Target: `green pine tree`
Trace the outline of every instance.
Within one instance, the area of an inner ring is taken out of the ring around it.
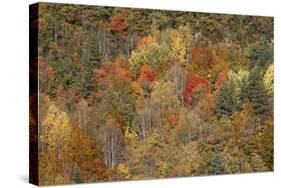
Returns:
[[[254,47],[253,48],[250,52],[250,56],[249,56],[251,64],[255,66],[255,65],[259,66],[264,67],[269,64],[269,63],[273,61],[272,56],[273,58],[273,50],[271,46],[270,48],[270,44],[269,46],[266,41],[262,41],[257,43],[256,43]]]
[[[90,38],[92,38],[89,45],[89,57],[88,66],[90,69],[99,68],[100,64],[101,64],[101,60],[98,44],[97,32],[93,31],[92,33],[92,37]]]
[[[253,105],[253,109],[255,114],[262,114],[266,113],[268,108],[267,99],[262,79],[263,75],[262,74],[262,70],[260,66],[255,66],[251,71],[249,77],[249,85],[248,83],[246,94],[247,94],[247,98]]]
[[[224,162],[222,157],[219,153],[215,153],[213,157],[210,159],[209,164],[206,169],[208,174],[221,174],[225,173]]]
[[[216,115],[219,117],[223,115],[227,115],[228,116],[232,115],[233,111],[235,110],[236,104],[234,93],[235,87],[234,89],[234,84],[228,81],[225,81],[222,86],[217,97],[216,104]]]

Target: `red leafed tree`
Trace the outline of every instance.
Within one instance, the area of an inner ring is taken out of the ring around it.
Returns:
[[[219,73],[217,77],[216,81],[215,85],[216,83],[216,88],[220,88],[225,80],[227,79],[228,75],[228,71],[229,70],[225,69]]]
[[[207,92],[211,92],[210,91],[209,81],[207,80],[203,77],[194,75],[195,76],[192,76],[188,77],[185,83],[184,95],[184,99],[185,105],[188,105],[190,102],[191,97],[193,93],[198,86],[202,86]]]
[[[125,32],[127,29],[129,24],[128,23],[125,18],[122,14],[116,14],[116,15],[112,17],[109,25],[110,29],[110,31],[118,32],[121,37],[124,37],[126,33]]]

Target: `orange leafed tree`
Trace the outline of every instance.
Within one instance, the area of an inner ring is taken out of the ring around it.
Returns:
[[[72,125],[73,133],[70,139],[70,143],[67,145],[67,149],[73,160],[79,167],[80,169],[81,176],[85,182],[90,182],[94,180],[94,181],[102,179],[106,177],[105,169],[105,165],[102,160],[98,154],[97,147],[95,141],[89,138],[86,133],[83,129],[76,125],[74,125],[73,127]]]
[[[195,47],[191,49],[191,54],[192,64],[191,62],[190,67],[194,72],[198,72],[207,73],[211,67],[214,59],[214,57],[211,49],[207,47]]]
[[[141,47],[141,46],[150,44],[150,43],[154,42],[155,39],[150,35],[146,36],[145,36],[139,39],[137,43],[137,47]]]
[[[114,77],[123,80],[127,81],[131,81],[133,80],[133,76],[129,69],[126,67],[124,63],[121,63],[117,61],[113,62],[115,63],[105,63],[101,65],[100,69],[95,69],[93,72],[93,76],[102,83],[104,82],[102,81],[109,80],[107,79]]]
[[[146,82],[151,83],[155,80],[156,76],[156,73],[155,72],[149,65],[145,64],[141,67],[140,71],[140,75],[139,80],[142,82]]]
[[[228,53],[227,48],[226,50],[224,46],[217,44],[219,45],[198,46],[193,47],[191,50],[191,62],[192,63],[188,64],[188,68],[194,73],[206,76],[208,76],[208,79],[215,79],[219,72],[223,71],[223,70],[227,69],[227,65],[226,60],[227,62]],[[216,80],[211,80],[214,81]]]
[[[178,125],[180,118],[178,114],[170,114],[167,118],[167,123],[168,121],[169,125],[174,126]]]
[[[228,74],[228,69],[225,69],[219,73],[217,77],[216,81],[215,85],[216,83],[216,88],[220,88],[225,80],[227,80]]]
[[[121,37],[124,37],[126,33],[125,32],[127,29],[129,25],[128,22],[127,22],[125,17],[121,14],[116,14],[116,15],[112,17],[109,25],[110,29],[110,31],[118,32]]]
[[[210,91],[209,81],[203,77],[194,75],[195,76],[192,76],[188,77],[185,83],[184,95],[184,99],[185,105],[188,105],[190,102],[191,97],[193,93],[196,89],[197,87],[202,86],[207,92],[211,92]]]

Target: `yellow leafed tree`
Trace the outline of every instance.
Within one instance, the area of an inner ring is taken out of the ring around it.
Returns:
[[[172,30],[171,33],[171,52],[172,58],[176,61],[181,65],[185,66],[188,62],[188,59],[190,47],[193,39],[191,32],[191,30],[189,26],[182,26],[178,29],[180,30]]]
[[[265,90],[267,94],[267,95],[272,97],[274,92],[274,67],[272,63],[271,66],[270,64],[265,74],[263,79]]]
[[[54,104],[51,104],[47,112],[46,118],[43,122],[42,133],[40,138],[40,142],[42,145],[41,151],[43,155],[42,156],[39,161],[40,167],[40,177],[44,178],[41,182],[46,182],[56,184],[69,182],[70,173],[71,170],[67,163],[67,159],[66,146],[69,141],[71,132],[71,128],[69,124],[69,119],[65,112],[61,112]],[[55,175],[60,175],[60,178],[57,178]]]

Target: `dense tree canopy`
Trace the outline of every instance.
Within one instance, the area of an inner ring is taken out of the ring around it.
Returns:
[[[274,92],[273,39],[273,19],[269,17],[261,17],[153,10],[39,3],[39,43],[38,52],[40,116],[39,120],[40,152],[39,150],[40,184],[77,183],[110,180],[119,180],[234,173],[256,172],[273,170],[273,96]]]

